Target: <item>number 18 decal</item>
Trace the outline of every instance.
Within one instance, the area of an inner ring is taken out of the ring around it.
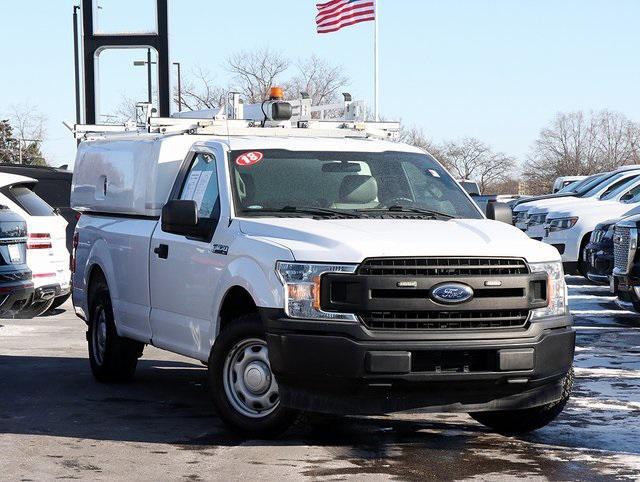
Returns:
[[[241,155],[237,157],[235,161],[236,165],[241,166],[251,166],[258,163],[262,160],[264,156],[262,152],[256,151],[251,151],[253,152],[248,152]]]

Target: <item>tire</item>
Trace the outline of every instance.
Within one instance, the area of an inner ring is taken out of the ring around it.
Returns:
[[[63,304],[70,298],[71,294],[70,292],[65,295],[60,296],[55,298],[52,304],[49,308],[50,311],[59,307]]]
[[[580,248],[578,259],[577,268],[579,274],[589,281],[587,276],[589,269],[589,262],[584,259],[584,251],[590,239],[591,235],[589,232],[583,239],[581,243]]]
[[[211,352],[208,365],[208,374],[211,397],[220,417],[228,426],[246,436],[262,438],[272,438],[281,434],[294,424],[298,416],[296,411],[283,407],[280,403],[277,384],[271,370],[263,325],[258,315],[254,314],[239,317],[230,322],[217,338]]]
[[[525,434],[541,428],[552,422],[563,410],[570,397],[574,381],[574,373],[572,367],[563,380],[563,389],[561,398],[554,402],[542,406],[521,410],[508,410],[502,411],[470,413],[471,417],[480,423],[493,430],[501,434],[508,435],[512,435]]]
[[[103,382],[123,382],[131,380],[135,372],[138,358],[142,355],[144,344],[118,335],[116,331],[109,292],[105,282],[99,279],[91,288],[90,307],[90,315],[87,338],[91,370],[96,380]]]
[[[47,300],[43,300],[32,303],[21,309],[12,316],[15,319],[31,319],[39,316],[43,314],[49,310],[54,300],[52,299]]]

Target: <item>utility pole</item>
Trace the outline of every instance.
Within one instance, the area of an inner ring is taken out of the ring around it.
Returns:
[[[151,57],[151,48],[147,49],[147,73],[148,101],[151,105],[152,101],[152,69],[151,64],[152,66]]]
[[[81,121],[80,79],[79,56],[79,43],[78,20],[77,12],[81,7],[77,5],[73,5],[73,25],[74,47],[74,56],[75,78],[75,91],[76,113],[76,122],[78,125]]]
[[[182,111],[181,86],[181,66],[180,62],[172,62],[174,63],[172,64],[177,66],[177,77],[178,99],[178,111],[180,112]]]

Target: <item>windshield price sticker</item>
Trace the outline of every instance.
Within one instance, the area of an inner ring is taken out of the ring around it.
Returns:
[[[241,155],[236,158],[236,165],[241,166],[251,166],[258,163],[262,160],[264,156],[262,152],[257,151],[253,151]]]

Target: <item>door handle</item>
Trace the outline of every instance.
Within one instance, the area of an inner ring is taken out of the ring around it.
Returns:
[[[168,245],[164,244],[160,244],[160,245],[154,248],[154,252],[159,258],[163,259],[167,259],[168,257],[168,253],[169,249]]]

